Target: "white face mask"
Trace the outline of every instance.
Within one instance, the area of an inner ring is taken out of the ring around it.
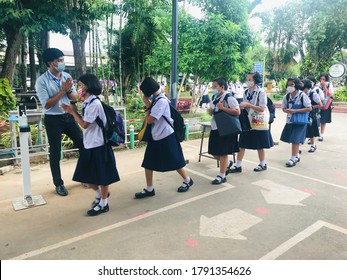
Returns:
[[[254,81],[247,81],[246,84],[248,88],[250,88],[254,86],[255,85]]]
[[[57,67],[55,67],[58,72],[63,72],[65,69],[65,63],[63,62],[59,62]]]
[[[295,91],[295,87],[289,86],[287,88],[287,92],[291,93]]]
[[[212,92],[213,95],[218,95],[219,94],[218,90],[214,89]]]

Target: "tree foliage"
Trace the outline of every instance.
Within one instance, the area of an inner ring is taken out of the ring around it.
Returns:
[[[257,14],[262,20],[264,28],[265,40],[269,48],[269,52],[270,56],[267,65],[271,67],[270,71],[279,74],[287,75],[286,71],[293,66],[296,62],[300,63],[302,76],[319,74],[319,72],[326,71],[333,62],[334,55],[347,45],[347,25],[346,21],[347,7],[344,0],[302,0],[304,1],[293,0],[280,7],[276,8],[270,12]]]

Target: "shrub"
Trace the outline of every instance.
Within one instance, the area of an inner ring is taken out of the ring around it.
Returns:
[[[343,86],[345,87],[339,87],[339,88],[335,90],[334,97],[334,99],[338,101],[342,101],[346,102],[347,100],[347,86]]]
[[[0,112],[2,112],[4,114],[8,114],[9,111],[15,109],[16,104],[16,100],[15,97],[12,92],[12,89],[7,78],[0,78]]]

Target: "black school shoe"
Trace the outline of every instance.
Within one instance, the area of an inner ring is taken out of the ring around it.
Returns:
[[[221,176],[217,175],[215,179],[211,182],[213,185],[218,185],[223,183],[226,182],[226,177],[222,178]]]
[[[99,203],[101,199],[102,198],[94,198],[96,199],[92,202],[91,207],[92,208],[96,207]],[[108,192],[107,198],[109,198],[110,194],[110,192]]]
[[[68,195],[68,191],[65,187],[64,185],[59,185],[57,186],[56,187],[56,193],[61,196],[66,196]]]
[[[135,198],[137,199],[141,199],[146,197],[150,197],[155,195],[155,191],[154,189],[151,191],[149,191],[145,189],[143,189],[143,192],[141,192],[135,193]]]
[[[190,177],[190,179],[189,183],[187,183],[183,182],[181,186],[178,188],[177,192],[184,192],[188,191],[189,187],[193,185],[193,183],[194,183],[192,179]]]
[[[108,212],[109,210],[109,205],[107,204],[106,206],[102,207],[99,205],[96,206],[97,210],[96,210],[93,208],[88,211],[87,210],[87,215],[90,216],[96,216],[102,213]]]
[[[231,173],[241,173],[242,171],[242,167],[232,166],[234,167],[232,167],[226,171],[226,175],[230,174]]]
[[[255,168],[254,169],[255,172],[259,172],[267,170],[267,165],[266,164],[263,166],[260,164]]]

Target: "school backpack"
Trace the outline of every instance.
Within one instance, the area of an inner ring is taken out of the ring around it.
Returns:
[[[167,123],[174,129],[175,135],[178,141],[181,142],[185,139],[185,134],[186,126],[184,122],[184,120],[180,113],[170,104],[169,106],[170,108],[171,119],[172,118],[174,122],[172,126],[171,122],[164,116],[163,116]],[[163,98],[162,96],[155,101],[156,103],[158,100]]]
[[[269,123],[269,124],[273,123],[275,118],[276,118],[275,113],[275,109],[276,109],[275,105],[271,99],[270,99],[268,95],[267,98],[267,106],[270,114]],[[248,88],[245,93],[246,95],[248,91]],[[259,100],[259,96],[258,94],[258,98]]]
[[[108,105],[102,101],[97,97],[96,97],[89,102],[89,104],[93,102],[95,99],[99,99],[102,105],[106,117],[107,123],[105,128],[102,121],[99,117],[96,118],[96,122],[98,126],[102,128],[104,137],[105,144],[108,143],[112,146],[119,146],[119,145],[124,143],[125,141],[125,132],[123,119],[121,115],[114,110],[114,108]]]
[[[270,115],[269,124],[273,123],[274,119],[276,118],[275,114],[275,110],[276,108],[272,100],[267,96],[267,105]]]

